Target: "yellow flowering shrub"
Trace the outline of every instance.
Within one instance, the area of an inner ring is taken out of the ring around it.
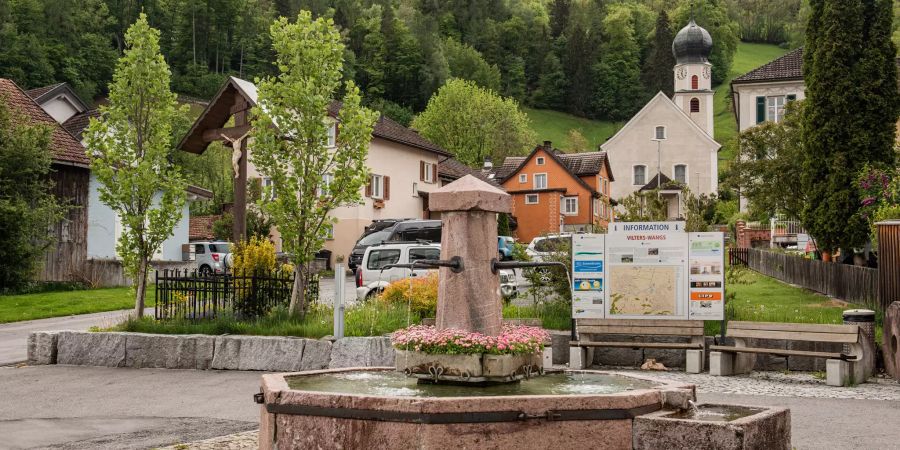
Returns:
[[[434,317],[436,310],[438,291],[438,276],[436,271],[431,271],[427,276],[409,279],[403,279],[392,282],[385,288],[378,298],[380,302],[405,306],[409,304],[410,309],[424,317]]]
[[[274,244],[265,239],[254,236],[250,240],[235,245],[232,254],[232,269],[235,274],[240,275],[246,274],[251,275],[255,273],[267,273],[273,271],[276,266],[276,254]]]

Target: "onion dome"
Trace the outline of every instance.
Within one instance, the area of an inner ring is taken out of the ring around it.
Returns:
[[[707,30],[697,25],[692,18],[687,26],[681,29],[673,39],[672,50],[677,64],[696,63],[706,63],[711,52],[713,43],[710,35]]]

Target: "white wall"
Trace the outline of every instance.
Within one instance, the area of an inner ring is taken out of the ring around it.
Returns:
[[[796,95],[796,99],[800,100],[805,98],[805,83],[801,80],[787,81],[766,83],[738,84],[733,85],[733,90],[737,97],[736,105],[736,109],[738,113],[738,119],[739,131],[743,131],[756,125],[756,97],[761,96],[777,96]]]
[[[88,209],[87,258],[104,259],[117,259],[116,246],[121,227],[116,213],[99,199],[99,183],[94,175],[91,175],[89,187]],[[181,245],[189,241],[189,202],[186,202],[183,208],[181,217],[173,230],[173,234],[162,245],[154,260],[169,261],[182,261]],[[157,197],[161,196],[160,192]]]
[[[55,98],[44,102],[41,106],[54,120],[61,124],[76,114],[80,112],[79,109],[74,106],[74,102],[70,100],[67,94],[61,94]]]

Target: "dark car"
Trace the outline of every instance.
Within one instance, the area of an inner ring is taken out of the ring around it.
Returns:
[[[441,220],[403,220],[383,229],[369,233],[365,233],[357,242],[348,260],[349,269],[355,270],[361,262],[366,249],[369,246],[386,242],[414,242],[418,241],[439,243],[441,239]]]

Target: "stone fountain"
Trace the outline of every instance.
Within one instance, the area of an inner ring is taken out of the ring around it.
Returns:
[[[433,355],[402,348],[397,352],[396,367],[357,368],[265,375],[256,401],[261,404],[260,449],[371,449],[390,448],[444,449],[559,448],[576,449],[676,448],[679,435],[668,442],[659,427],[678,425],[680,432],[696,427],[709,427],[710,421],[669,417],[669,413],[689,410],[695,398],[694,385],[587,370],[542,371],[541,355]],[[510,195],[469,175],[430,194],[429,209],[440,212],[443,223],[441,260],[418,262],[419,266],[440,267],[436,327],[496,336],[503,328],[501,293],[496,269],[510,265],[497,262],[496,213],[511,212]],[[783,417],[773,433],[764,433],[766,448],[790,448],[790,428],[784,426],[788,411],[766,409],[738,419],[745,423],[756,423],[754,417]],[[637,417],[647,418],[642,425],[649,438],[642,440],[635,438]],[[759,448],[741,439],[721,448]],[[716,425],[729,428],[728,417]]]

